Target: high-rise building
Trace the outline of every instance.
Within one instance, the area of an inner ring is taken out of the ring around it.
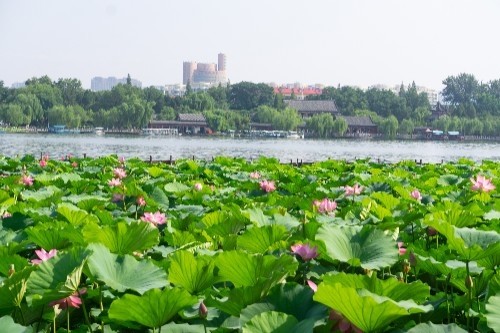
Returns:
[[[213,85],[221,83],[227,83],[226,63],[226,59],[227,59],[225,54],[220,53],[218,56],[218,63],[208,63],[186,62],[183,63],[183,84],[185,85],[189,83],[192,85],[202,84],[200,85]]]
[[[123,78],[119,79],[115,77],[110,77],[106,78],[100,77],[94,77],[91,81],[91,90],[94,91],[99,91],[110,90],[115,86],[119,84],[126,84],[127,82],[127,78]],[[142,86],[142,82],[135,79],[131,79],[131,85],[137,87],[141,88]]]

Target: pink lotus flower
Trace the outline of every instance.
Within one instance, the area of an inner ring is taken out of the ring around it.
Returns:
[[[203,185],[200,183],[196,183],[194,186],[194,190],[199,191],[201,191],[203,189]]]
[[[418,189],[414,189],[411,193],[411,197],[416,200],[419,201],[421,201],[422,197],[421,194]]]
[[[165,214],[161,213],[158,210],[156,213],[152,213],[148,212],[144,213],[144,216],[142,217],[141,218],[142,221],[150,223],[157,226],[158,225],[164,224],[166,223],[166,219]]]
[[[23,175],[21,179],[21,183],[25,185],[26,186],[32,186],[34,181],[34,178],[28,175]]]
[[[119,163],[123,165],[124,163],[125,165],[126,158],[125,160],[125,156],[124,158],[123,156],[119,158]]]
[[[313,281],[309,280],[307,280],[307,283],[309,287],[314,291],[312,292],[316,292],[318,287]]]
[[[84,288],[80,290],[65,298],[55,301],[49,303],[50,306],[54,306],[59,305],[60,310],[61,309],[65,309],[69,307],[78,308],[82,303],[80,296],[86,293],[86,289]]]
[[[199,314],[200,318],[206,319],[204,318],[206,318],[208,314],[208,310],[206,306],[203,301],[202,301],[199,306]]]
[[[259,179],[261,177],[260,173],[256,172],[251,172],[249,176],[252,179]]]
[[[362,192],[363,188],[357,184],[356,184],[352,187],[347,185],[344,187],[345,191],[345,196],[351,196],[358,195]]]
[[[125,195],[123,194],[114,193],[111,200],[112,202],[116,203],[124,201],[125,197]]]
[[[335,201],[327,198],[322,199],[324,200],[318,201],[317,200],[313,202],[313,205],[317,207],[319,213],[328,214],[332,212],[336,209],[337,205]]]
[[[293,253],[300,256],[304,261],[308,261],[317,257],[318,255],[317,251],[317,247],[311,247],[307,244],[297,244],[290,247]]]
[[[111,187],[116,187],[121,185],[122,184],[120,179],[118,178],[112,178],[109,182],[108,180],[108,185]]]
[[[47,161],[44,159],[40,160],[39,163],[40,167],[44,168],[45,167],[47,166]]]
[[[487,192],[491,191],[495,189],[495,186],[492,184],[490,179],[487,179],[483,176],[479,175],[475,178],[477,179],[470,178],[471,181],[473,185],[471,187],[472,190],[477,191],[483,192]]]
[[[357,327],[354,325],[346,318],[341,314],[335,311],[336,310],[331,310],[329,317],[329,319],[338,322],[334,325],[333,329],[336,329],[344,333],[362,333],[362,330]]]
[[[12,217],[12,214],[9,212],[5,212],[2,214],[2,218],[7,218]]]
[[[275,191],[276,189],[275,183],[273,181],[263,180],[260,183],[260,188],[264,191],[268,193],[271,192]]]
[[[404,243],[402,242],[397,242],[398,249],[399,253],[399,255],[403,255],[405,254],[407,250],[404,246]]]
[[[76,162],[72,162],[71,166],[74,168],[77,168],[78,167],[78,163],[75,161]]]
[[[57,254],[57,250],[56,249],[52,249],[48,252],[47,252],[43,249],[39,250],[35,250],[35,252],[39,259],[32,259],[31,261],[32,263],[37,265],[43,263],[41,262],[46,261],[49,259],[53,257]]]
[[[118,179],[122,179],[126,177],[126,171],[124,169],[120,168],[115,168],[113,171],[114,176]]]
[[[147,204],[146,203],[145,199],[141,196],[136,199],[136,204],[139,206],[143,207]]]

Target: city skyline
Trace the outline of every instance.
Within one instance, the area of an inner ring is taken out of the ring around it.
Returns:
[[[446,77],[466,73],[473,74],[481,83],[500,78],[500,67],[494,61],[500,57],[500,48],[494,41],[500,28],[496,15],[500,10],[500,3],[492,0],[480,0],[473,3],[463,0],[440,0],[405,1],[383,0],[373,2],[362,0],[346,2],[321,0],[307,5],[296,0],[268,2],[262,0],[246,3],[223,0],[208,3],[198,0],[169,3],[153,0],[147,6],[131,1],[104,1],[68,2],[60,0],[42,2],[28,0],[21,2],[0,2],[0,29],[9,33],[0,35],[0,78],[7,86],[46,74],[54,80],[61,78],[78,78],[85,88],[90,88],[91,77],[123,77],[128,74],[142,81],[144,87],[178,83],[182,82],[182,63],[188,59],[210,63],[216,53],[224,53],[231,59],[229,81],[233,83],[244,81],[282,84],[296,82],[312,85],[318,83],[327,86],[347,85],[365,88],[372,85],[415,84],[438,90],[442,90],[442,82]]]

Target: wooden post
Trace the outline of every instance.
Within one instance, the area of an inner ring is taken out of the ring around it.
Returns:
[[[152,157],[150,154],[149,158],[149,162],[151,165],[152,161]]]
[[[170,160],[170,164],[172,164],[172,155],[170,155],[169,162]]]

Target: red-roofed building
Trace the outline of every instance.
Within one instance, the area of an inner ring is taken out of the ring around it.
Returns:
[[[279,94],[281,93],[285,99],[290,98],[292,95],[292,91],[295,96],[295,99],[299,100],[303,100],[308,96],[315,96],[320,95],[322,94],[322,90],[323,89],[314,87],[300,88],[278,87],[274,87],[274,92],[275,94]]]

